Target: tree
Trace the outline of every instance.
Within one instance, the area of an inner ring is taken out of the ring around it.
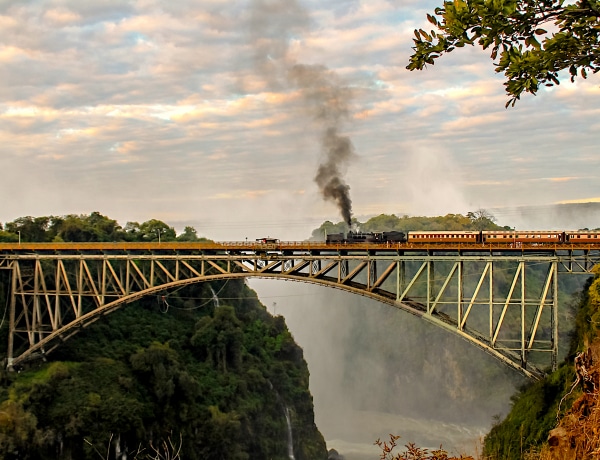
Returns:
[[[12,222],[6,223],[5,228],[6,231],[15,235],[20,234],[23,241],[42,242],[47,241],[48,237],[47,233],[51,219],[51,217],[35,217],[28,216],[24,217],[18,218]]]
[[[198,241],[199,237],[197,236],[197,232],[195,228],[190,226],[186,226],[184,229],[183,233],[178,236],[177,235],[177,240],[180,241]]]
[[[390,215],[382,214],[375,217],[370,218],[365,224],[361,225],[361,230],[366,231],[392,231],[397,229],[400,225],[400,219],[394,214]]]
[[[140,228],[140,224],[137,222],[127,222],[124,228],[124,237],[126,241],[136,241],[141,240],[142,236]]]
[[[475,211],[467,213],[467,217],[470,219],[471,223],[476,230],[494,229],[495,227],[496,218],[490,213],[486,210],[481,208]]]
[[[218,368],[225,372],[230,368],[239,366],[242,360],[243,344],[243,338],[244,338],[241,321],[237,318],[234,308],[229,306],[224,306],[215,310],[213,317],[204,317],[200,319],[196,325],[196,334],[191,338],[194,345],[207,351],[209,359],[215,363]]]
[[[75,242],[108,241],[117,241],[123,239],[123,232],[117,221],[104,216],[98,212],[92,212],[89,216],[83,215],[68,215],[61,217],[52,217],[52,222],[50,226],[50,233],[56,239],[64,241]]]
[[[342,221],[335,224],[330,221],[326,221],[317,229],[313,230],[310,240],[313,241],[324,241],[327,235],[335,233],[346,233],[349,229],[348,224]],[[356,218],[352,218],[352,226],[359,226],[360,224]]]
[[[483,49],[492,48],[491,57],[495,62],[496,72],[504,72],[506,77],[505,88],[510,98],[505,106],[514,105],[524,91],[535,95],[541,85],[550,86],[559,84],[559,71],[568,69],[572,81],[579,75],[586,79],[588,71],[595,73],[600,69],[600,0],[579,0],[573,3],[562,0],[454,0],[444,2],[443,7],[435,8],[435,15],[428,14],[426,19],[438,29],[427,32],[422,29],[415,30],[414,52],[406,69],[421,70],[440,56],[462,46],[479,44]]]
[[[140,231],[142,241],[171,241],[175,240],[176,233],[173,227],[170,227],[162,221],[156,219],[152,219],[143,223],[139,227],[139,233]]]

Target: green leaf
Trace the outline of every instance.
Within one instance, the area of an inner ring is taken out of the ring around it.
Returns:
[[[433,16],[429,14],[427,14],[427,20],[432,24],[436,26],[438,26],[438,24],[437,19]]]

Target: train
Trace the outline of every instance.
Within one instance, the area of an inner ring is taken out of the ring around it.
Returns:
[[[496,243],[503,244],[534,243],[575,244],[600,244],[600,231],[596,230],[562,231],[555,230],[541,231],[498,230],[490,231],[406,231],[368,232],[350,231],[346,234],[342,233],[334,233],[326,235],[326,244],[385,243],[471,243],[492,244]]]
[[[342,233],[334,233],[326,235],[326,243],[376,243],[399,242],[406,242],[406,233],[400,231],[380,232],[366,232],[350,231],[346,234]]]

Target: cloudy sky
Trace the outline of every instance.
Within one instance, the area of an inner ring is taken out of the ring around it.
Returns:
[[[414,28],[426,26],[425,18],[442,0],[182,0],[22,1],[0,0],[0,195],[0,221],[7,222],[21,216],[100,212],[124,223],[159,218],[176,227],[192,223],[201,235],[220,240],[276,236],[286,239],[303,239],[324,220],[341,221],[342,215],[334,202],[323,197],[323,185],[314,181],[320,167],[332,168],[352,202],[352,213],[361,219],[382,213],[433,215],[512,206],[541,206],[562,202],[600,201],[598,138],[600,103],[600,78],[580,80],[524,97],[515,108],[506,109],[502,75],[497,75],[487,53],[475,48],[452,53],[422,72],[406,71]],[[325,133],[333,133],[338,146],[324,145]]]

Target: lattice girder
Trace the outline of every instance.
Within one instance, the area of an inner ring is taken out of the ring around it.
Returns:
[[[103,315],[145,295],[156,294],[187,284],[227,278],[264,277],[315,283],[370,297],[420,317],[462,337],[514,368],[531,377],[539,377],[545,367],[555,368],[558,351],[557,311],[558,305],[558,267],[565,264],[557,255],[536,255],[526,256],[398,254],[344,253],[279,253],[179,254],[168,252],[151,254],[25,254],[0,260],[0,267],[12,270],[9,344],[7,360],[9,366],[15,366],[41,354],[48,353],[79,329]],[[536,271],[533,283],[527,284],[533,264],[547,266],[543,280]],[[539,293],[533,287],[540,285]]]

